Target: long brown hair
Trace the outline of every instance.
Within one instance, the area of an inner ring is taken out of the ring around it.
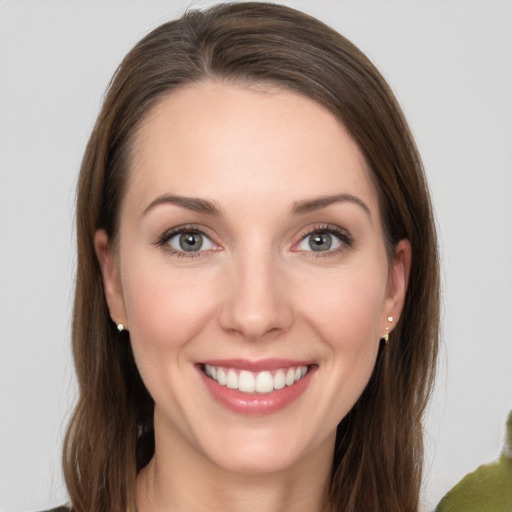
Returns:
[[[422,471],[422,416],[433,382],[438,340],[439,306],[439,277],[436,235],[429,196],[420,158],[404,117],[388,85],[367,58],[345,38],[315,19],[287,7],[260,3],[221,4],[204,11],[189,11],[180,19],[160,26],[140,41],[124,59],[113,78],[85,152],[78,185],[77,214],[78,257],[73,326],[73,351],[79,386],[79,398],[65,438],[63,465],[72,507],[77,512],[119,512],[134,507],[136,473],[154,454],[153,403],[137,372],[127,333],[119,333],[109,317],[93,241],[96,230],[102,228],[115,240],[133,139],[143,119],[157,102],[176,88],[210,78],[238,83],[268,83],[296,91],[322,104],[343,123],[364,154],[378,191],[389,255],[398,241],[407,237],[412,245],[412,267],[404,309],[387,345],[381,344],[374,372],[360,399],[338,427],[331,482],[331,509],[348,511],[417,511]]]

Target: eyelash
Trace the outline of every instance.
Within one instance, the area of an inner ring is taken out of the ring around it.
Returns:
[[[354,244],[354,241],[351,235],[345,230],[334,225],[326,224],[317,225],[312,228],[308,228],[300,235],[300,239],[298,243],[294,244],[295,248],[309,237],[319,233],[329,234],[335,236],[340,242],[340,247],[332,250],[322,251],[303,251],[308,254],[308,257],[321,257],[330,256],[346,249],[352,248]]]
[[[159,247],[163,247],[173,255],[173,256],[191,258],[202,256],[205,250],[195,251],[182,251],[174,249],[169,245],[169,241],[176,236],[188,233],[193,234],[198,234],[209,240],[215,245],[210,236],[203,230],[197,226],[193,225],[184,225],[172,229],[165,232],[160,236],[155,245]]]
[[[333,225],[327,224],[323,224],[308,228],[299,235],[299,242],[295,243],[292,248],[295,253],[300,251],[294,249],[309,237],[319,233],[329,234],[336,237],[339,241],[341,246],[332,250],[320,251],[301,251],[308,254],[308,257],[323,257],[332,255],[349,248],[353,247],[354,242],[352,236],[345,230]],[[176,236],[187,233],[198,234],[211,241],[212,244],[216,245],[205,231],[197,226],[193,225],[186,225],[173,228],[163,233],[158,239],[155,245],[159,247],[163,247],[174,256],[191,258],[200,257],[206,252],[212,251],[211,249],[195,251],[183,251],[174,249],[169,245],[169,241]]]

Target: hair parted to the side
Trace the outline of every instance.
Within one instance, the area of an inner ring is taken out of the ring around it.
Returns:
[[[181,19],[161,25],[139,42],[125,58],[113,77],[85,153],[78,184],[77,211],[77,271],[73,326],[73,351],[79,387],[79,398],[65,438],[63,466],[73,512],[119,512],[134,508],[136,472],[150,460],[154,451],[152,418],[153,403],[141,380],[132,357],[128,333],[119,331],[110,318],[104,295],[100,269],[94,249],[94,232],[105,228],[111,240],[115,240],[120,207],[129,170],[132,142],[139,126],[158,101],[177,88],[203,80],[223,80],[241,84],[266,83],[299,92],[323,105],[342,122],[362,151],[378,192],[390,258],[398,240],[409,238],[412,248],[412,267],[403,313],[387,344],[381,346],[373,374],[362,396],[338,427],[331,485],[332,511],[416,511],[418,504],[423,458],[421,418],[433,383],[438,341],[439,307],[439,277],[436,235],[430,200],[420,158],[404,117],[387,84],[369,60],[345,38],[313,18],[284,6],[260,3],[220,4],[204,11],[188,11]]]

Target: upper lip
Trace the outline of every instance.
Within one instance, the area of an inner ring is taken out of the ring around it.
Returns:
[[[284,368],[295,367],[308,366],[312,364],[312,361],[291,359],[273,358],[267,359],[252,360],[242,359],[214,359],[202,361],[200,364],[206,364],[217,367],[230,368],[255,372],[276,370]]]

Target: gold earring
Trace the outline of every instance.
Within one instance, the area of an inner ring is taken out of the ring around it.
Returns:
[[[383,338],[386,344],[388,343],[389,339],[389,328],[390,327],[386,326],[386,333]],[[393,320],[394,320],[392,316],[388,316],[387,319],[389,322],[393,322]]]

